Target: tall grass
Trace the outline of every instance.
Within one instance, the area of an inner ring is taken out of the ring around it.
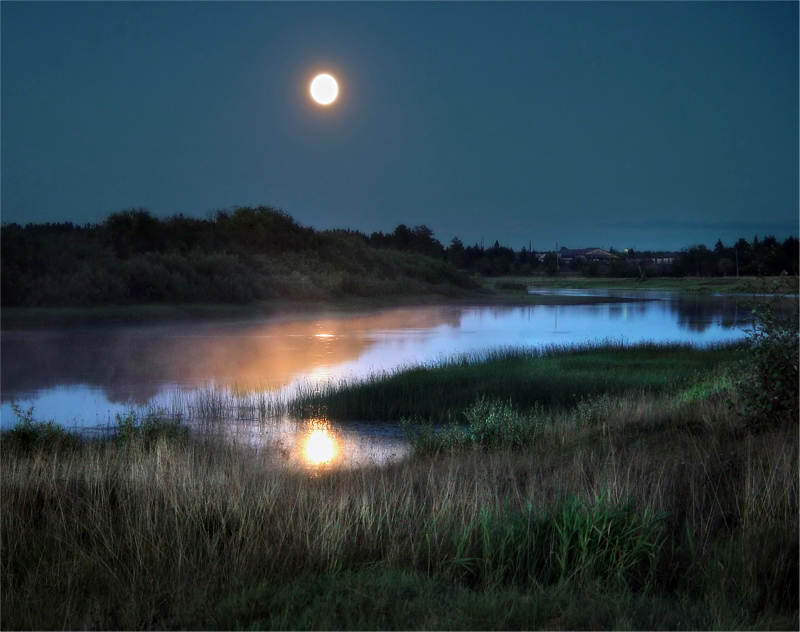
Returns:
[[[285,416],[287,409],[287,396],[285,391],[261,384],[245,387],[234,384],[227,386],[206,385],[194,388],[176,389],[151,400],[146,404],[133,407],[119,418],[139,422],[154,418],[190,424],[195,427],[208,429],[214,427],[221,427],[228,423],[245,422],[267,422]],[[117,430],[118,423],[108,427],[112,432]]]
[[[463,626],[465,618],[430,619],[420,585],[440,589],[437,601],[469,611],[469,600],[495,613],[525,595],[538,594],[540,609],[510,617],[521,627],[606,627],[597,612],[629,613],[628,627],[788,627],[797,626],[798,526],[798,448],[795,429],[781,427],[750,435],[732,416],[725,396],[710,379],[706,388],[674,394],[643,392],[584,401],[582,412],[561,411],[525,449],[466,450],[415,459],[383,468],[323,472],[312,476],[276,466],[270,455],[218,443],[160,440],[151,445],[99,442],[74,451],[20,453],[2,446],[0,493],[2,500],[2,628],[97,628],[278,626],[296,628],[306,609],[319,613],[321,624],[339,628],[359,619],[368,628],[383,620],[362,592],[395,577],[418,606],[395,624],[430,627],[432,620]],[[307,602],[316,593],[330,611]],[[584,599],[593,604],[593,615],[575,603]],[[690,617],[681,622],[670,611]],[[357,618],[374,611],[373,619]]]

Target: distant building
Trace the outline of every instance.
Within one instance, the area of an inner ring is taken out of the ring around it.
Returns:
[[[595,261],[608,263],[617,258],[616,256],[601,248],[592,248],[570,249],[562,246],[558,254],[561,261],[565,263],[569,263],[574,260],[578,261],[587,262]]]
[[[681,253],[679,252],[665,252],[656,254],[651,257],[652,261],[655,265],[672,265]]]

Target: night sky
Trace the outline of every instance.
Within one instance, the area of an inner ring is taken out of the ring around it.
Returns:
[[[262,204],[280,206],[304,225],[390,231],[399,223],[429,225],[446,245],[455,234],[464,240],[552,249],[556,243],[569,246],[672,248],[772,233],[781,239],[798,233],[798,5],[794,3],[368,3],[2,3],[2,218],[3,222],[99,221],[115,210],[143,206],[158,215],[181,213],[202,216],[215,209]],[[307,86],[317,72],[329,72],[339,80],[340,98],[326,109],[311,102]]]

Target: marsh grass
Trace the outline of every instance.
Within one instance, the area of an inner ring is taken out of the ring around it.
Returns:
[[[439,422],[465,422],[463,412],[474,404],[477,393],[494,400],[510,401],[522,413],[536,406],[571,406],[585,398],[605,394],[620,394],[646,389],[656,394],[678,388],[718,366],[745,357],[740,344],[717,345],[702,349],[686,344],[663,344],[647,343],[629,346],[616,341],[574,345],[555,345],[538,348],[510,348],[465,354],[426,364],[373,374],[363,379],[342,379],[301,387],[296,397],[288,402],[288,412],[299,417],[315,415],[322,411],[333,420],[397,420],[401,418]]]
[[[650,391],[636,391],[621,395],[606,393],[581,397],[572,407],[545,407],[537,403],[526,413],[521,412],[512,402],[492,399],[482,395],[463,413],[464,422],[437,426],[432,423],[403,420],[402,427],[415,455],[425,456],[468,449],[520,449],[530,445],[561,444],[592,440],[598,432],[605,434],[613,431],[617,418],[638,419],[644,423],[643,432],[659,431],[668,424],[692,432],[705,432],[709,430],[709,417],[702,414],[717,406],[726,406],[729,414],[723,426],[733,433],[745,417],[739,391],[740,383],[732,366],[722,365],[685,387],[672,392],[657,394]],[[714,419],[716,429],[720,428],[723,418]]]
[[[381,468],[303,473],[277,466],[268,453],[196,438],[180,442],[163,435],[151,443],[93,442],[71,451],[19,451],[2,446],[2,628],[274,627],[279,628],[473,627],[500,613],[496,627],[791,628],[798,626],[798,448],[795,429],[779,427],[752,434],[732,415],[723,373],[707,378],[705,387],[689,386],[675,393],[644,391],[586,399],[571,409],[554,410],[534,441],[521,446],[445,451]]]
[[[272,385],[264,384],[218,386],[212,384],[193,388],[176,389],[153,400],[144,405],[131,408],[122,418],[128,419],[138,422],[153,418],[176,421],[203,427],[210,427],[230,422],[265,422],[285,415],[287,408],[287,397],[284,391]],[[115,431],[118,424],[114,424],[111,429]]]

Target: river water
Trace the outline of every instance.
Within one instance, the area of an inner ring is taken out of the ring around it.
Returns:
[[[208,402],[211,393],[227,393],[255,409],[272,401],[285,400],[299,385],[340,378],[357,378],[367,374],[465,353],[501,347],[573,343],[608,339],[628,343],[643,341],[682,341],[700,345],[742,338],[749,312],[740,306],[742,297],[681,294],[674,292],[561,290],[545,292],[574,302],[576,296],[590,296],[600,303],[556,305],[457,305],[385,308],[369,312],[289,314],[239,322],[197,322],[163,325],[12,331],[2,332],[0,387],[2,427],[10,427],[16,419],[11,405],[34,409],[34,417],[85,430],[112,424],[116,415],[143,408],[173,410],[201,398]],[[407,449],[397,424],[334,424],[319,420],[299,422],[281,417],[255,423],[257,415],[238,414],[230,425],[247,431],[236,435],[250,442],[273,445],[288,462],[325,464],[382,461],[401,457]]]

